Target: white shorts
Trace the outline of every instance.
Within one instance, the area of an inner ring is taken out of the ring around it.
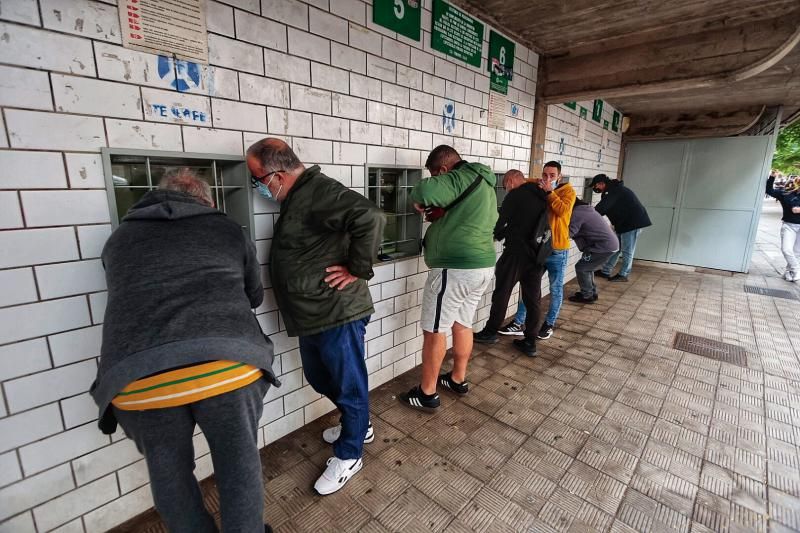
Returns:
[[[486,291],[494,275],[494,267],[475,269],[447,269],[435,268],[430,271],[424,289],[421,319],[422,331],[437,333],[448,333],[455,321],[466,327],[472,327],[476,310],[481,298]]]

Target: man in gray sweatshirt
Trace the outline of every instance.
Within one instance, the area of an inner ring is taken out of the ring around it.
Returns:
[[[575,264],[576,276],[580,287],[580,291],[569,297],[569,301],[581,303],[592,303],[598,299],[597,289],[594,280],[594,272],[619,250],[619,240],[613,229],[592,206],[580,199],[574,204],[568,232],[582,254],[582,258]]]

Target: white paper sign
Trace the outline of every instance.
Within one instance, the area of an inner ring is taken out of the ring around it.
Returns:
[[[206,30],[206,9],[205,0],[119,0],[118,4],[124,47],[145,52],[161,54],[206,64],[208,63],[208,42]]]
[[[490,90],[489,98],[488,113],[488,127],[491,128],[504,129],[506,116],[505,116],[507,101],[507,96]]]

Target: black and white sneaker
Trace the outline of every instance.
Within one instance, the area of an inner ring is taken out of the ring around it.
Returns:
[[[448,372],[439,376],[439,383],[443,386],[452,391],[460,395],[466,395],[469,391],[469,383],[466,381],[459,383],[452,379],[452,372]]]
[[[407,393],[402,393],[398,395],[398,400],[403,404],[409,407],[429,412],[435,412],[440,405],[440,399],[438,393],[434,393],[433,395],[427,395],[423,393],[420,386],[416,386],[408,391]]]
[[[548,339],[553,335],[554,326],[544,322],[541,327],[536,337],[543,340]]]
[[[520,336],[524,335],[524,325],[512,320],[510,323],[503,327],[498,330],[498,333],[504,335],[516,336]]]
[[[326,495],[337,491],[343,487],[348,480],[362,468],[363,463],[361,458],[348,460],[340,459],[336,457],[332,457],[328,459],[326,469],[318,479],[314,485],[314,489],[321,495]]]
[[[323,431],[322,437],[325,442],[329,444],[335,443],[339,439],[342,429],[341,423],[339,425],[328,428]],[[372,424],[370,421],[365,435],[364,442],[366,444],[374,441],[374,429]]]

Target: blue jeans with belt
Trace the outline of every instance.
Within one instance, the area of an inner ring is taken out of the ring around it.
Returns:
[[[620,250],[611,256],[602,268],[602,272],[607,275],[610,275],[618,260],[621,253],[622,256],[622,266],[619,273],[620,276],[628,277],[632,269],[635,250],[638,239],[642,229],[634,230],[618,234],[620,245]]]
[[[314,390],[330,399],[340,411],[342,429],[340,437],[334,444],[334,455],[340,459],[356,459],[361,457],[363,452],[363,441],[369,425],[368,376],[365,360],[365,331],[369,316],[313,335],[299,337],[299,347],[305,377]]]

